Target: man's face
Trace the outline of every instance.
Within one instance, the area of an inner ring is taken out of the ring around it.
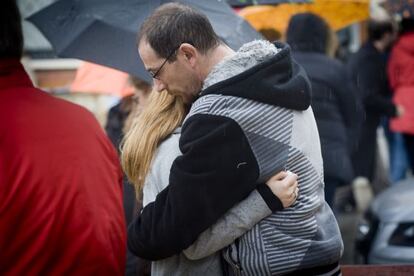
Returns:
[[[140,43],[138,49],[141,58],[146,68],[153,77],[156,73],[154,80],[154,88],[159,92],[167,90],[170,94],[183,97],[185,103],[189,103],[193,102],[195,97],[201,89],[201,82],[197,76],[197,73],[194,67],[194,63],[189,62],[187,57],[180,47],[173,53],[169,59],[159,57],[153,49],[144,38]]]

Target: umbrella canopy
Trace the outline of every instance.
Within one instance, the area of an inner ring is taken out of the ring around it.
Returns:
[[[29,17],[28,20],[38,27],[52,45],[56,53],[60,57],[77,58],[118,69],[150,82],[151,78],[139,57],[136,44],[136,37],[139,27],[148,15],[159,6],[170,1],[152,0],[61,0],[50,5]],[[189,5],[203,12],[209,19],[218,35],[233,49],[237,49],[244,43],[261,37],[247,22],[237,15],[226,2],[218,0],[186,0],[181,2]]]
[[[227,0],[227,3],[232,6],[235,7],[242,7],[254,5],[275,5],[283,3],[297,3],[312,2],[309,0]]]
[[[314,2],[301,4],[281,4],[277,6],[257,6],[247,7],[239,11],[239,14],[252,24],[256,29],[269,28],[275,29],[282,33],[285,32],[291,16],[298,13],[309,12],[315,13],[325,19],[332,29],[337,30],[359,21],[366,20],[369,16],[369,0],[315,0]]]

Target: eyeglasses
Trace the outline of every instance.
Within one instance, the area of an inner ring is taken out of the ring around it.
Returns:
[[[172,50],[171,52],[164,61],[155,73],[154,73],[151,71],[149,71],[149,72],[152,77],[152,78],[157,79],[159,80],[158,75],[163,67],[166,63],[173,55],[181,45],[177,47]]]

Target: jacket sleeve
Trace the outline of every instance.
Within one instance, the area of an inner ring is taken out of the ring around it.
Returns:
[[[257,190],[255,190],[245,199],[232,208],[212,226],[205,230],[190,247],[183,251],[187,258],[193,260],[204,258],[224,248],[234,242],[238,238],[254,227],[257,223],[277,210],[271,210]],[[281,203],[279,210],[282,210],[283,207]]]
[[[366,110],[372,112],[392,117],[396,116],[396,108],[391,99],[391,95],[388,87],[383,87],[388,85],[386,73],[378,68],[378,64],[374,63],[367,63],[360,72],[360,75],[358,79],[358,88],[362,96],[363,94],[362,101]]]
[[[391,117],[395,117],[397,114],[396,106],[394,104],[391,99],[382,95],[374,95],[374,94],[367,97],[364,102],[367,110],[370,110],[381,114],[387,116]]]
[[[213,224],[233,206],[249,195],[257,186],[256,181],[259,174],[258,165],[246,137],[238,124],[234,121],[226,117],[202,114],[197,114],[190,117],[183,126],[180,142],[180,148],[183,155],[177,158],[172,165],[168,187],[158,194],[155,201],[147,205],[139,217],[128,228],[128,247],[132,252],[141,257],[152,260],[162,259],[178,253],[191,245],[203,231]],[[258,189],[269,206],[275,205],[275,198],[269,189]]]

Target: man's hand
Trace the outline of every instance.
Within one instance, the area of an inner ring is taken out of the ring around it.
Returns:
[[[282,171],[270,178],[265,184],[272,190],[273,194],[277,196],[282,203],[284,208],[291,206],[296,200],[298,196],[299,191],[297,179],[298,177],[297,175],[289,171]]]

